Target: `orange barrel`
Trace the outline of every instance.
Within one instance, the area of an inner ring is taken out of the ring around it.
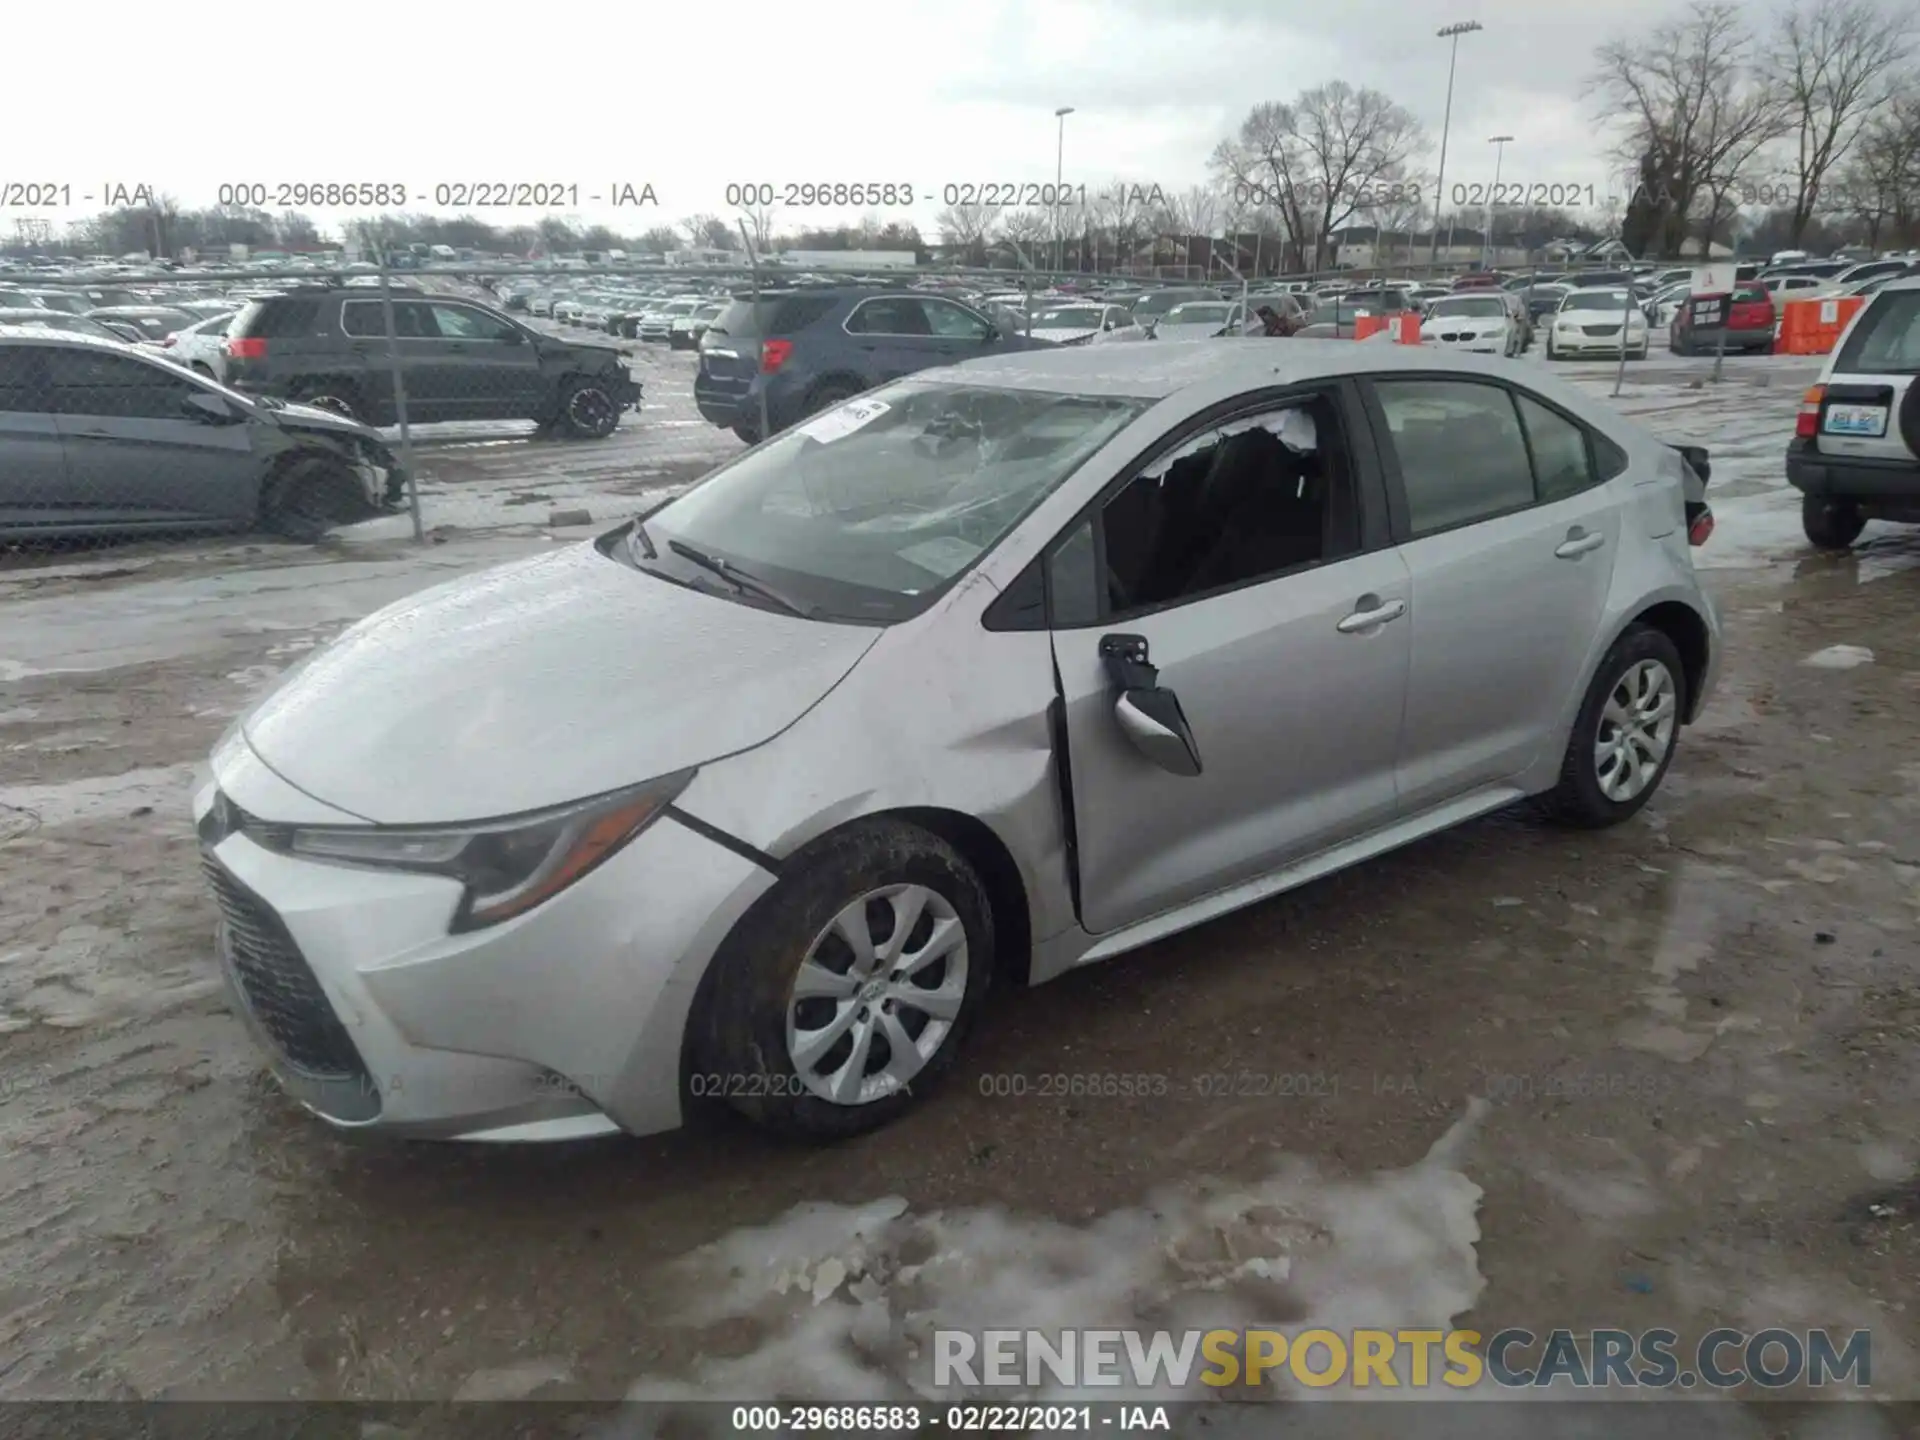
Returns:
[[[1352,338],[1359,340],[1365,340],[1383,331],[1388,325],[1387,317],[1368,314],[1357,314],[1354,320]]]
[[[1412,312],[1404,312],[1393,317],[1393,326],[1397,343],[1417,346],[1420,342],[1420,327],[1419,316]]]

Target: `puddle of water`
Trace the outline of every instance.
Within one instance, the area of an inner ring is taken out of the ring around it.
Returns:
[[[1208,1364],[1195,1352],[1185,1375],[1162,1365],[1145,1391],[1126,1385],[1067,1389],[1042,1369],[1027,1394],[977,1390],[934,1369],[933,1332],[1018,1328],[1045,1333],[1056,1347],[1063,1330],[1110,1329],[1181,1333],[1218,1327],[1267,1326],[1293,1335],[1317,1327],[1443,1327],[1474,1304],[1485,1285],[1477,1262],[1479,1187],[1459,1169],[1462,1150],[1488,1108],[1480,1098],[1415,1166],[1356,1179],[1328,1177],[1307,1161],[1289,1157],[1258,1183],[1191,1181],[1080,1226],[991,1208],[914,1214],[898,1196],[860,1205],[804,1204],[765,1227],[736,1232],[687,1256],[672,1278],[686,1300],[677,1325],[758,1337],[748,1351],[702,1361],[690,1376],[641,1378],[628,1398],[672,1403],[702,1400],[1073,1400],[1221,1398],[1199,1381]],[[708,1344],[702,1354],[740,1347]]]

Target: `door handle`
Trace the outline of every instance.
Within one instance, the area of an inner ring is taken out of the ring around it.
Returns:
[[[1362,606],[1338,622],[1335,629],[1344,634],[1361,634],[1368,633],[1391,621],[1401,617],[1406,613],[1406,603],[1401,600],[1380,603],[1377,596],[1362,596]],[[1373,605],[1365,606],[1364,601],[1375,601]]]
[[[1595,532],[1576,531],[1570,532],[1567,539],[1553,552],[1558,558],[1569,559],[1577,558],[1600,548],[1605,544],[1605,535]]]

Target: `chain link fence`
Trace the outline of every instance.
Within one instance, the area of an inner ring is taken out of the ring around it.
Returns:
[[[706,265],[371,261],[330,268],[184,268],[100,279],[74,274],[0,275],[0,544],[42,549],[132,535],[256,529],[306,541],[351,524],[353,535],[383,538],[509,528],[598,526],[643,511],[807,410],[907,370],[969,358],[990,337],[1044,343],[1067,311],[1124,314],[1137,301],[1163,318],[1172,301],[1240,302],[1223,323],[1238,327],[1264,295],[1330,281],[1414,284],[1441,277],[1417,268],[1247,278],[1232,264],[1230,247],[1166,236],[1125,267],[1050,270],[1048,247],[1015,248],[1016,269],[937,265],[897,271],[819,269],[806,274],[758,256],[744,225],[736,261]],[[797,397],[782,388],[794,317],[822,322],[832,307],[768,310],[768,302],[797,294],[828,296],[857,283],[896,303],[806,331],[806,345],[838,345],[847,355],[813,364],[814,388]]]

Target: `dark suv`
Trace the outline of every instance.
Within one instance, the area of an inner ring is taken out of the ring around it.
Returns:
[[[1004,330],[982,313],[943,296],[874,286],[832,286],[738,294],[711,323],[701,341],[694,396],[702,417],[752,443],[759,438],[762,393],[771,430],[776,432],[863,391],[920,370],[1011,350],[1051,348],[1051,344]]]
[[[600,439],[614,432],[622,412],[638,405],[642,393],[616,347],[547,336],[523,327],[501,312],[462,298],[409,292],[392,296],[393,330],[410,422],[521,418],[535,420],[543,430]],[[323,406],[379,426],[398,422],[382,294],[368,286],[302,288],[249,303],[228,330],[228,381],[235,389]]]

